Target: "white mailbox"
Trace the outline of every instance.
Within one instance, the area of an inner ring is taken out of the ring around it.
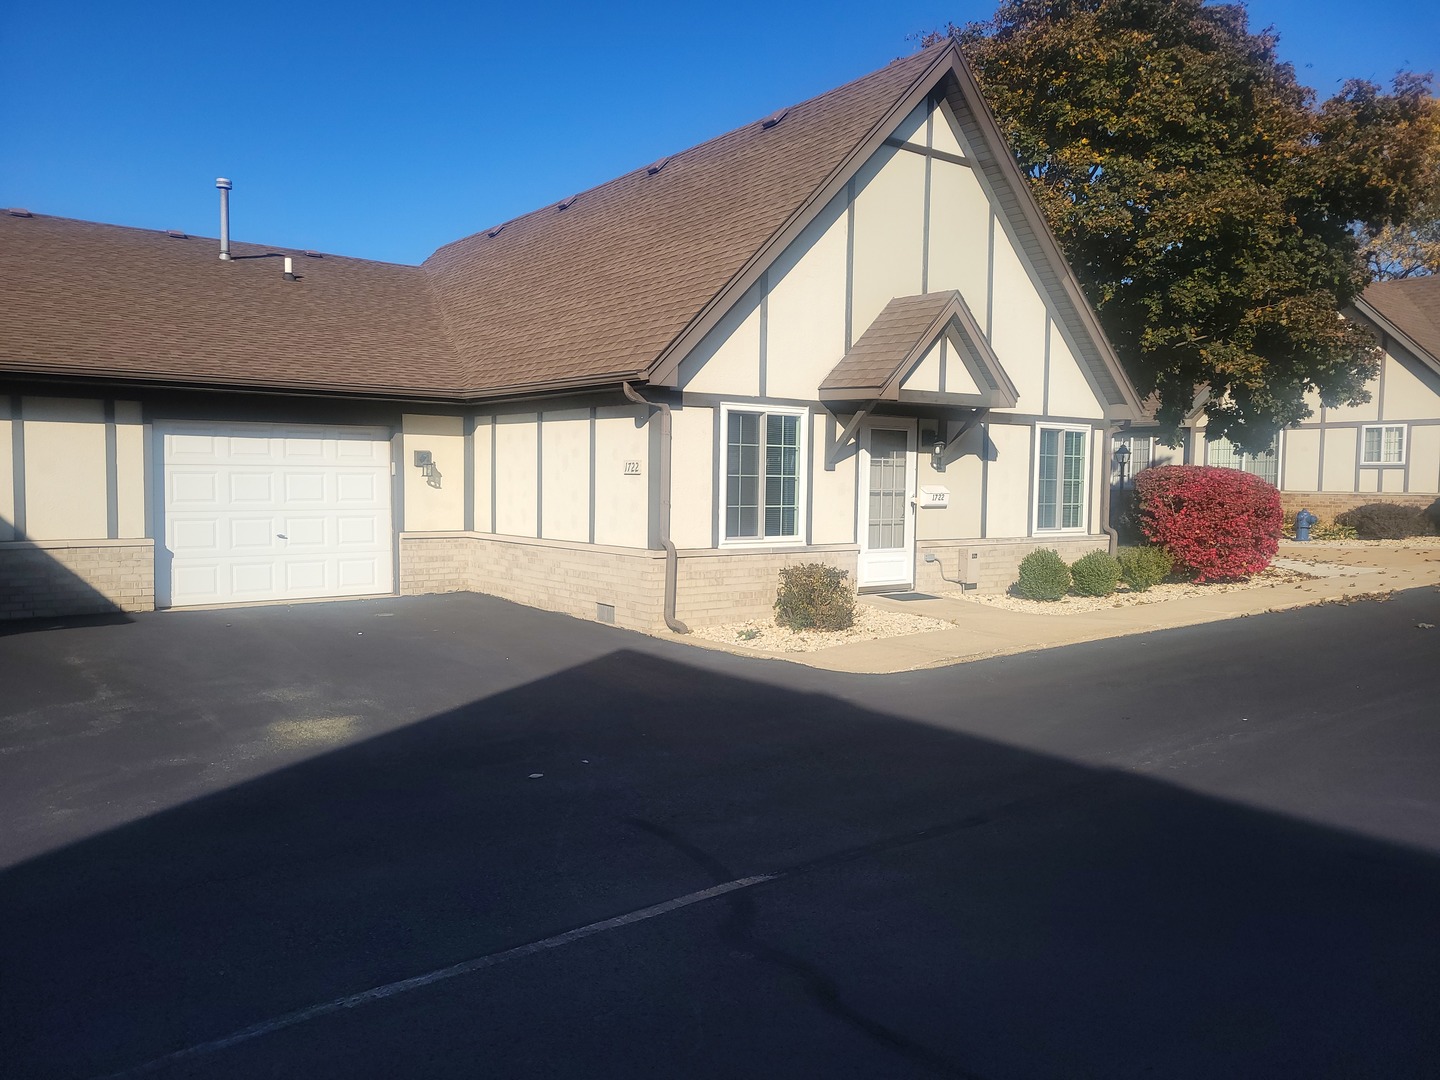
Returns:
[[[948,488],[941,486],[920,486],[919,491],[918,507],[923,508],[944,508],[950,506],[950,492]]]

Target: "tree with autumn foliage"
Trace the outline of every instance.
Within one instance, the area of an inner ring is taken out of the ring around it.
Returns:
[[[1209,431],[1254,451],[1268,446],[1278,428],[1309,416],[1304,395],[1314,389],[1328,407],[1366,400],[1365,384],[1377,371],[1378,350],[1367,328],[1337,316],[1369,282],[1362,238],[1405,223],[1421,200],[1427,145],[1417,134],[1433,106],[1427,77],[1401,76],[1390,92],[1356,81],[1322,104],[1276,56],[1274,31],[1250,32],[1244,7],[1191,0],[1005,0],[991,20],[934,32],[925,41],[957,38],[1032,185],[1033,193],[1139,390],[1159,396],[1158,420],[1173,433],[1206,387]]]

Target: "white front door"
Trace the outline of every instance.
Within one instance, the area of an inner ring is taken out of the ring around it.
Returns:
[[[196,422],[168,424],[162,428],[163,549],[157,552],[157,605],[161,607],[375,594],[393,592],[390,441],[385,429]]]
[[[860,547],[857,572],[857,586],[862,588],[891,586],[910,587],[914,579],[914,513],[916,428],[914,420],[874,421],[863,427],[860,440],[858,530]]]

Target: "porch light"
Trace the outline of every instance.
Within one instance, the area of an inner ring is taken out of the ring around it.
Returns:
[[[944,453],[946,449],[946,443],[938,438],[933,444],[931,452],[932,456],[932,469],[936,472],[945,473]]]
[[[1115,449],[1114,457],[1119,469],[1119,484],[1123,488],[1126,482],[1128,465],[1131,457],[1131,451],[1127,442],[1120,442]]]

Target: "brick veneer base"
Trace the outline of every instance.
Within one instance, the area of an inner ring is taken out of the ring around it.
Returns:
[[[1054,549],[1068,564],[1095,550],[1108,550],[1108,535],[1048,539],[1036,538],[1021,539],[920,541],[917,546],[916,589],[923,592],[940,592],[961,590],[961,581],[978,593],[995,594],[1004,592],[1017,580],[1019,564],[1030,551],[1043,548]],[[936,555],[937,562],[925,562],[927,552]]]
[[[1439,497],[1434,493],[1326,493],[1281,491],[1283,511],[1287,520],[1293,520],[1294,515],[1303,508],[1311,511],[1323,522],[1332,522],[1338,514],[1353,508],[1374,503],[1392,503],[1426,508]]]
[[[0,543],[0,620],[154,610],[154,546],[152,540],[48,541]]]

